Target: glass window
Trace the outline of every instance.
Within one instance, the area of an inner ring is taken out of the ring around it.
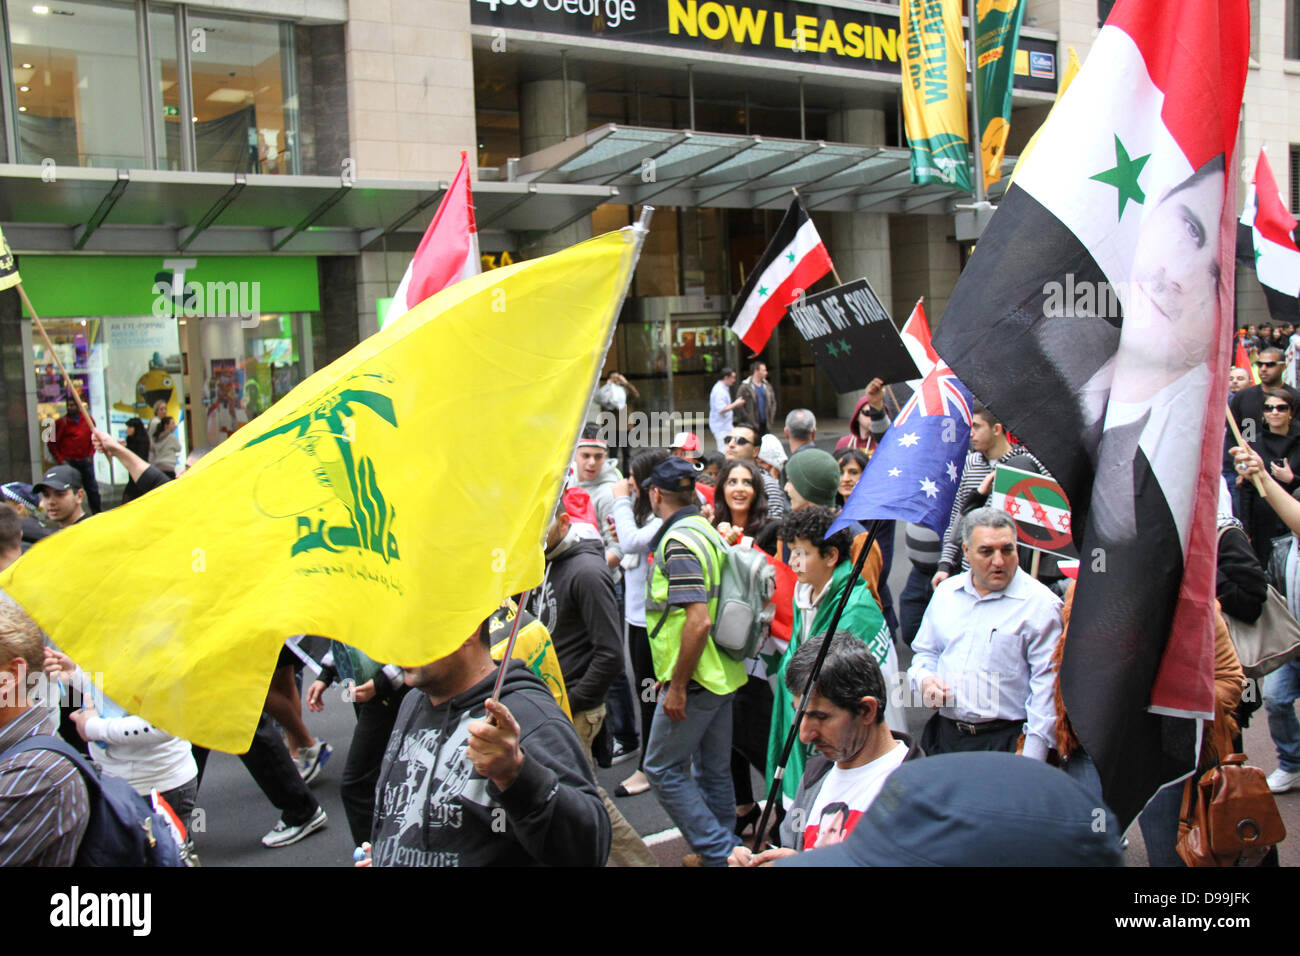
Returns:
[[[133,6],[126,4],[60,0],[56,5],[17,3],[9,5],[9,23],[13,61],[11,65],[17,105],[18,162],[38,164],[46,157],[71,166],[140,167],[144,164],[137,35]]]
[[[292,174],[297,172],[297,99],[293,75],[292,26],[266,21],[228,19],[191,11],[189,18],[190,57],[193,94],[197,169],[204,171]]]
[[[156,145],[159,168],[177,170],[182,168],[180,137],[181,114],[178,83],[175,17],[171,8],[151,7],[148,15],[150,52],[152,61],[151,70],[153,79],[152,102],[155,117]]]
[[[1284,54],[1286,59],[1293,60],[1300,60],[1300,18],[1296,0],[1286,0],[1285,9],[1285,31]]]

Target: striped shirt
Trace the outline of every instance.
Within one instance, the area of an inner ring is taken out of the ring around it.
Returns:
[[[760,476],[764,486],[767,498],[768,519],[773,520],[783,520],[787,513],[787,504],[785,495],[778,481],[765,470],[760,468]]]
[[[0,762],[0,867],[21,866],[72,866],[90,818],[88,791],[79,770],[71,761],[53,751],[27,751]],[[0,729],[0,753],[33,735],[56,735],[58,711],[35,704]]]
[[[1042,475],[1049,474],[1045,467],[1022,445],[1011,445],[1006,453],[995,462],[991,462],[980,452],[971,451],[967,454],[960,483],[955,496],[944,538],[939,570],[952,574],[968,568],[961,549],[960,523],[962,518],[969,509],[971,497],[977,495],[979,486],[986,477],[993,472],[996,464],[1010,463],[1013,459],[1028,458]]]
[[[664,547],[664,573],[668,580],[668,591],[666,603],[670,605],[684,605],[694,603],[707,603],[708,599],[707,583],[701,563],[688,546],[678,540],[670,538]]]

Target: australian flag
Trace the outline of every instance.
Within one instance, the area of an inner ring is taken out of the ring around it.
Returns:
[[[855,521],[882,520],[905,520],[921,524],[942,536],[946,528],[968,448],[971,424],[972,396],[944,361],[932,353],[933,365],[882,439],[860,480],[828,533],[833,533]],[[926,340],[928,352],[934,351]]]

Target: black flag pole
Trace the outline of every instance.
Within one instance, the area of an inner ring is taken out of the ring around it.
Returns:
[[[828,650],[854,586],[858,583],[867,558],[874,544],[881,525],[880,520],[872,519],[867,538],[854,564],[852,573],[830,621],[816,659],[802,690],[798,707],[781,755],[756,832],[753,853],[761,852],[762,843],[773,809],[780,797],[785,769],[799,734],[800,725],[807,708],[811,691],[818,677]]]

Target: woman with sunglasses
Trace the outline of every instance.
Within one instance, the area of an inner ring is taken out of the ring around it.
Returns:
[[[1263,412],[1264,428],[1257,433],[1257,438],[1251,445],[1264,461],[1272,477],[1289,493],[1300,487],[1300,423],[1293,421],[1294,405],[1290,394],[1286,389],[1266,386],[1263,390]],[[1260,563],[1266,566],[1273,538],[1287,534],[1287,529],[1271,507],[1260,499],[1253,486],[1239,479],[1243,513],[1242,519]]]

